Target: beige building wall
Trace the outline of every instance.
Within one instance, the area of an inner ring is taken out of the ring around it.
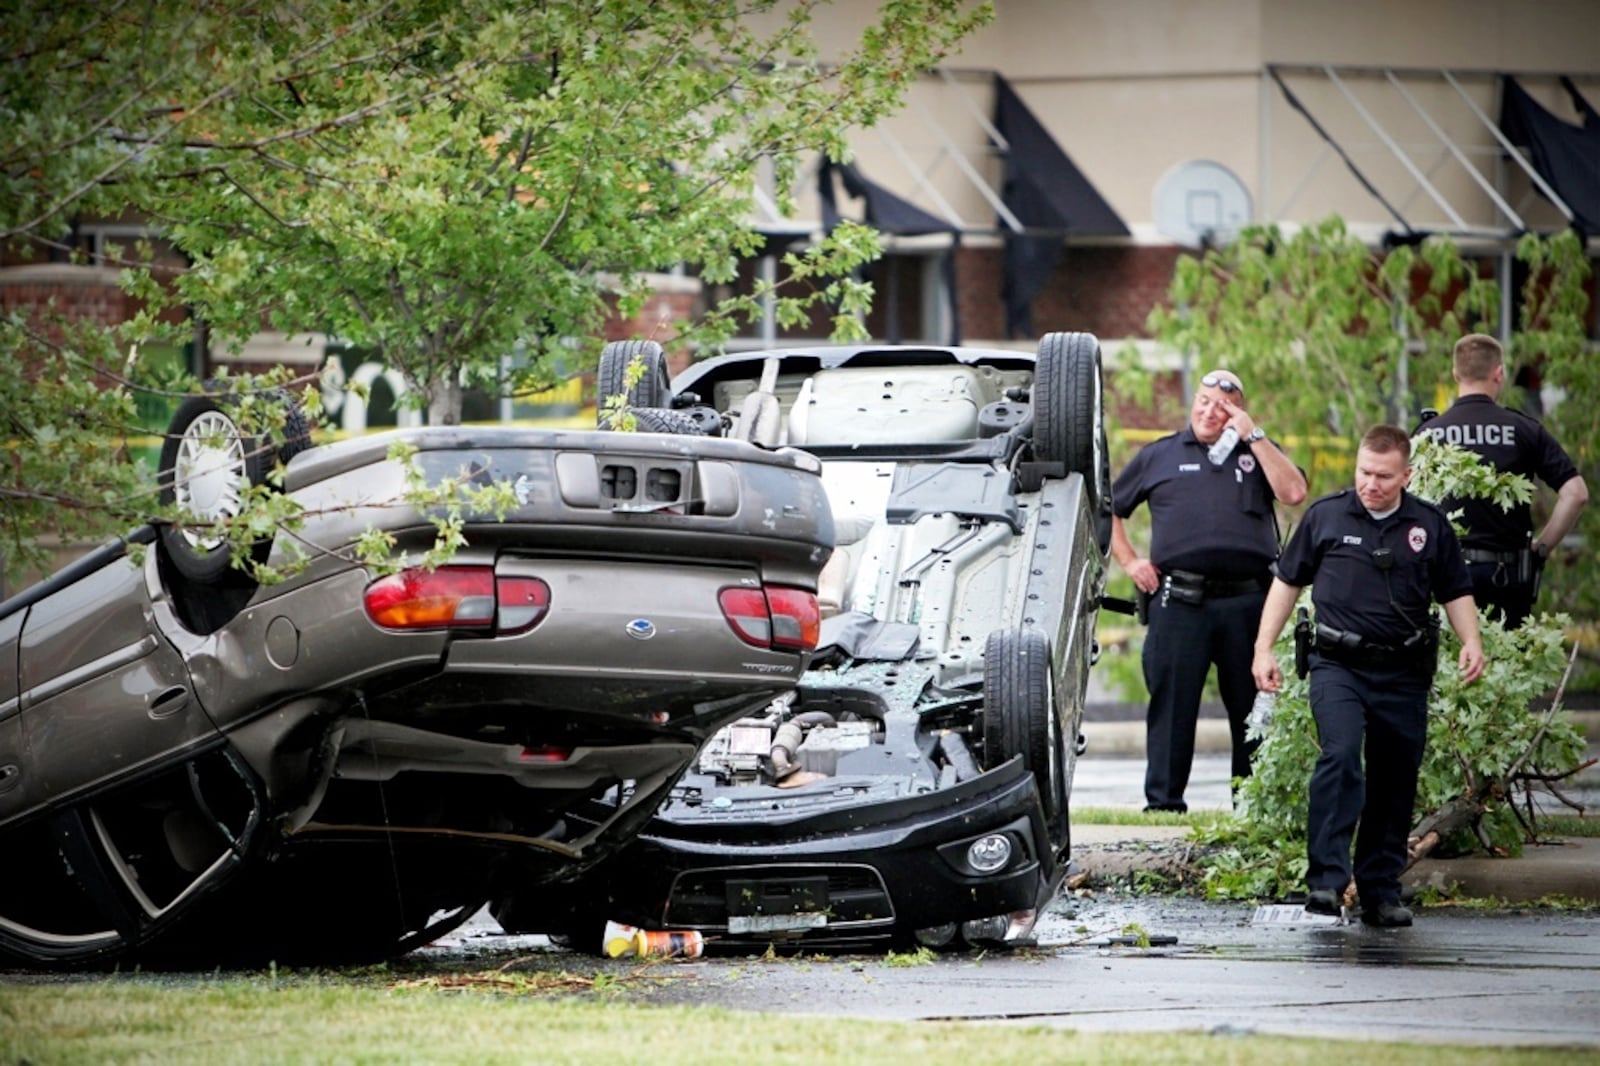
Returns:
[[[1553,76],[1570,74],[1591,103],[1600,107],[1600,0],[997,0],[995,21],[969,41],[945,72],[918,85],[906,111],[852,141],[865,175],[937,215],[995,233],[996,215],[977,179],[998,190],[1000,169],[981,119],[993,114],[991,72],[1000,71],[1142,243],[1167,241],[1155,226],[1157,188],[1170,171],[1188,161],[1207,160],[1226,166],[1245,187],[1256,221],[1307,223],[1336,213],[1374,240],[1406,223],[1419,229],[1499,236],[1522,227],[1553,229],[1564,222],[1516,166],[1506,166],[1488,124],[1498,120],[1500,72],[1510,72],[1552,112],[1576,123],[1578,117]],[[844,3],[825,10],[818,29],[833,54],[860,34],[873,5]],[[1308,120],[1291,106],[1268,70],[1272,68],[1391,206],[1370,194]],[[800,189],[801,212],[816,217],[812,190]],[[1501,195],[1511,213],[1498,207],[1473,170]]]

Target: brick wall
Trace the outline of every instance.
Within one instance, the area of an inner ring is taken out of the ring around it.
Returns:
[[[691,321],[702,312],[702,289],[698,280],[669,276],[653,279],[654,290],[635,317],[624,319],[613,313],[606,322],[603,335],[606,342],[640,338],[655,340],[665,348],[670,369],[675,375],[690,364],[689,351],[671,344],[678,334],[678,323]]]
[[[55,311],[73,319],[95,321],[108,326],[124,321],[135,313],[136,303],[117,286],[118,272],[115,268],[53,263],[0,268],[0,310],[8,314],[19,311],[32,317],[45,315],[53,300]]]
[[[1164,301],[1177,259],[1185,250],[1174,246],[1068,246],[1048,283],[1033,302],[1033,322],[1035,334],[1059,331],[1088,331],[1105,338],[1145,338],[1145,318],[1152,307]],[[1005,338],[1004,311],[1001,295],[1004,253],[1001,247],[963,247],[957,265],[958,296],[963,336],[977,341]]]

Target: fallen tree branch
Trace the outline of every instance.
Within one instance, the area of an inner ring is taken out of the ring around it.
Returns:
[[[1463,795],[1452,800],[1420,822],[1408,839],[1406,870],[1431,853],[1448,834],[1463,829],[1473,829],[1487,852],[1495,851],[1479,829],[1481,819],[1493,801],[1502,800],[1518,783],[1534,775],[1546,779],[1548,788],[1548,780],[1558,780],[1567,774],[1553,776],[1523,769],[1557,715],[1563,708],[1565,690],[1577,660],[1579,647],[1575,642],[1559,684],[1537,730],[1521,753],[1502,775],[1477,782]],[[1530,802],[1528,822],[1524,824],[1530,836],[1536,835],[1531,823],[1532,809]]]

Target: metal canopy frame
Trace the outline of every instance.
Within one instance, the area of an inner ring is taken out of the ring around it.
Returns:
[[[1458,237],[1501,240],[1530,230],[1528,201],[1516,206],[1509,201],[1509,160],[1570,224],[1575,214],[1461,83],[1465,79],[1494,79],[1498,98],[1498,81],[1506,72],[1520,80],[1555,79],[1558,74],[1306,64],[1267,64],[1263,78],[1261,199],[1267,218],[1282,219],[1333,154],[1338,156],[1361,184],[1407,234],[1442,233]],[[1273,201],[1270,103],[1274,87],[1323,139],[1321,147],[1282,202]],[[1463,145],[1450,137],[1439,117],[1424,106],[1411,89],[1425,81],[1448,84],[1464,109],[1487,133],[1492,144]],[[1350,82],[1356,78],[1381,81],[1391,92],[1397,106],[1415,114],[1435,140],[1432,144],[1406,146],[1352,88]],[[1290,84],[1292,79],[1303,86],[1306,80],[1332,87],[1349,111],[1340,118],[1355,114],[1371,140],[1341,139],[1330,132],[1331,109],[1314,112]],[[1460,167],[1493,208],[1493,220],[1482,224],[1469,221],[1474,212],[1442,191],[1439,173],[1451,162]],[[1384,153],[1398,164],[1411,181],[1410,188],[1387,187],[1357,160]],[[1413,206],[1420,195],[1439,211],[1445,224],[1424,223]]]
[[[931,135],[936,149],[933,160],[921,164],[906,144],[881,123],[870,130],[930,204],[929,210],[966,234],[1025,233],[1026,227],[1004,203],[995,181],[984,176],[985,166],[992,169],[993,156],[1004,156],[1011,148],[957,72],[941,67],[932,71],[955,95],[961,110],[979,125],[989,142],[964,147],[932,110],[913,94],[908,98],[907,109]],[[976,220],[962,215],[932,180],[946,164],[950,165],[995,214],[1000,224],[988,219]],[[820,229],[820,221],[798,221],[779,218],[775,198],[766,189],[757,188],[758,227],[779,226],[801,231]],[[998,72],[992,70],[962,70],[966,80],[995,78]],[[805,180],[814,180],[819,164],[805,168]]]

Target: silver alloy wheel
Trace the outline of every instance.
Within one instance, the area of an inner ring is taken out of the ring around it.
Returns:
[[[218,548],[225,540],[214,524],[235,517],[242,511],[244,493],[248,486],[245,456],[245,443],[231,418],[219,411],[210,411],[197,416],[183,431],[174,468],[173,489],[176,503],[190,516],[208,526],[202,529],[184,528],[183,535],[192,546],[208,551]]]

